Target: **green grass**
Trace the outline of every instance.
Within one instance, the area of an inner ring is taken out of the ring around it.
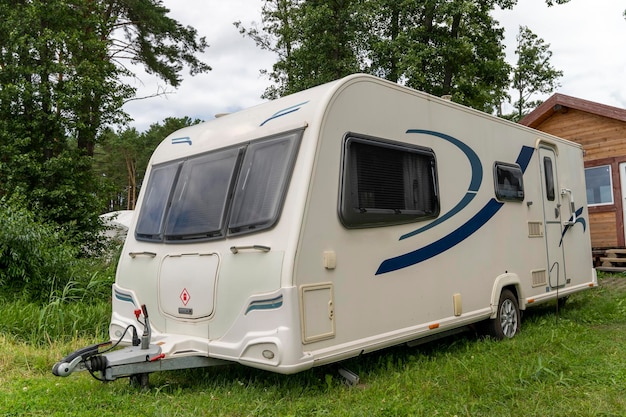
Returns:
[[[464,335],[413,348],[399,346],[347,361],[343,365],[360,376],[361,382],[356,388],[344,385],[334,366],[316,368],[296,375],[284,376],[236,365],[223,367],[159,373],[150,376],[151,389],[145,393],[129,385],[126,379],[104,384],[83,373],[64,378],[52,377],[51,367],[61,357],[73,350],[98,340],[101,335],[95,332],[90,335],[79,330],[60,341],[33,342],[29,338],[7,332],[0,336],[0,415],[53,416],[57,415],[98,416],[132,415],[141,416],[564,416],[624,416],[626,410],[626,290],[601,287],[571,297],[556,317],[555,304],[540,306],[525,313],[521,333],[514,339],[501,342]],[[5,314],[6,305],[0,307],[0,316]],[[98,305],[84,307],[87,313]]]

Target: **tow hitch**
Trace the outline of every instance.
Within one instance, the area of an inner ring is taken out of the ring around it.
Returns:
[[[57,376],[65,377],[76,371],[88,370],[94,378],[103,381],[112,381],[118,378],[138,376],[137,380],[141,381],[142,387],[147,387],[147,373],[157,370],[153,363],[164,358],[160,347],[150,343],[151,337],[151,328],[146,306],[142,304],[142,308],[135,311],[137,320],[144,328],[140,339],[135,326],[131,325],[127,327],[118,341],[114,343],[110,341],[89,346],[78,350],[63,358],[53,366],[52,373]],[[117,350],[115,350],[130,329],[132,333],[132,346]],[[139,319],[143,313],[143,323]]]
[[[129,325],[121,336],[119,340],[96,344],[80,349],[63,358],[53,366],[52,373],[57,376],[65,377],[76,371],[82,371],[87,370],[95,378],[101,381],[113,381],[119,378],[129,377],[131,382],[138,385],[143,389],[147,389],[149,384],[148,375],[153,372],[214,366],[228,364],[229,362],[205,356],[166,357],[159,345],[151,343],[151,328],[146,306],[142,305],[141,309],[135,310],[136,319],[144,327],[142,336],[138,337],[137,330],[134,325]],[[132,330],[132,346],[115,350],[124,338],[128,330]],[[139,319],[143,314],[143,322]]]

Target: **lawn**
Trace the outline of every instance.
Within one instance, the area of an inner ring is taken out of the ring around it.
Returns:
[[[316,368],[296,375],[284,376],[236,365],[196,370],[166,372],[150,375],[151,390],[142,391],[130,385],[126,379],[104,384],[93,379],[88,373],[74,374],[67,378],[54,377],[51,372],[52,365],[68,352],[93,342],[102,335],[87,336],[77,331],[69,339],[62,342],[47,340],[36,342],[6,329],[6,311],[15,311],[15,306],[0,306],[0,363],[0,416],[53,416],[57,415],[98,416],[134,415],[139,416],[565,416],[624,416],[626,412],[626,287],[626,277],[603,275],[600,287],[571,297],[557,315],[556,304],[547,304],[528,311],[524,316],[521,333],[512,340],[496,341],[466,334],[415,347],[399,346],[347,361],[343,366],[360,375],[360,384],[352,387],[345,385],[335,366]]]

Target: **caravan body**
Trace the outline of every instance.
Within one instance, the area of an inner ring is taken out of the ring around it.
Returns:
[[[511,337],[518,330],[519,310],[597,285],[591,259],[581,147],[574,144],[371,76],[356,75],[181,130],[166,138],[153,154],[120,260],[113,290],[112,340],[121,339],[127,326],[139,324],[135,311],[144,304],[150,312],[151,344],[159,347],[161,363],[189,357],[215,358],[282,373],[292,373],[400,343],[429,337],[491,318],[503,336]]]

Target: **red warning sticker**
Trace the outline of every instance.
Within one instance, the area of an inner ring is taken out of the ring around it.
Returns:
[[[180,295],[180,298],[184,305],[186,306],[188,303],[190,299],[190,295],[186,288],[184,288]]]

